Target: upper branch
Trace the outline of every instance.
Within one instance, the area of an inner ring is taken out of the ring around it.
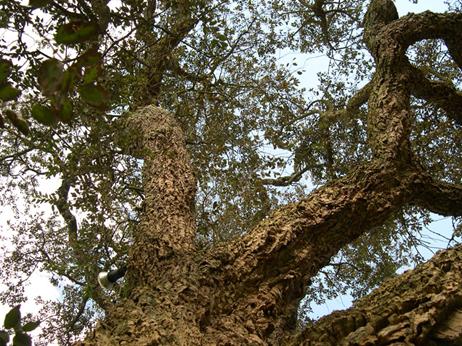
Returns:
[[[462,13],[435,13],[428,11],[417,14],[410,14],[401,18],[391,25],[389,29],[396,38],[399,39],[406,48],[411,45],[419,41],[426,39],[442,39],[451,42],[456,39],[460,40],[462,37]]]
[[[456,63],[458,67],[462,69],[462,45],[460,37],[448,37],[444,39],[449,52],[451,56]]]
[[[295,172],[289,176],[285,176],[277,178],[264,178],[260,179],[260,180],[263,185],[282,186],[288,186],[295,182],[297,182],[302,178],[303,174],[309,170],[309,166],[299,171]]]
[[[416,195],[415,200],[418,205],[435,213],[447,216],[462,216],[462,185],[458,184],[452,184],[436,181],[428,174],[423,174],[422,179],[419,183],[419,187],[416,191]]]
[[[194,204],[196,187],[189,156],[186,149],[183,132],[172,114],[160,108],[149,106],[138,110],[129,116],[126,122],[129,128],[130,136],[128,145],[131,146],[131,153],[142,156],[144,160],[143,171],[143,184],[145,199],[145,209],[142,222],[143,232],[148,233],[155,237],[164,238],[172,249],[181,249],[192,244],[195,229]]]
[[[446,82],[430,80],[426,78],[423,72],[417,68],[414,67],[409,64],[409,68],[411,72],[412,84],[412,92],[416,97],[427,100],[445,111],[448,116],[458,123],[462,125],[462,93],[457,90],[454,86]]]
[[[170,18],[170,26],[166,31],[164,35],[159,39],[154,38],[148,27],[147,32],[142,32],[142,36],[148,48],[147,53],[146,65],[149,66],[147,73],[147,81],[145,93],[143,101],[145,105],[153,104],[161,89],[162,80],[165,72],[171,64],[169,63],[170,57],[174,50],[199,21],[199,19],[193,17],[192,10],[192,3],[189,0],[174,2],[175,6],[173,10],[174,14]]]

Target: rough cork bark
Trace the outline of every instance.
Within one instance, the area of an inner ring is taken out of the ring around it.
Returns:
[[[246,235],[228,244],[201,252],[195,248],[194,201],[195,183],[181,130],[173,116],[162,109],[150,106],[140,109],[129,117],[126,124],[132,134],[130,152],[144,157],[144,184],[146,199],[146,210],[136,235],[129,262],[126,297],[118,302],[80,345],[298,345],[419,345],[460,344],[462,296],[462,248],[441,253],[430,262],[386,283],[347,311],[333,313],[301,332],[295,329],[296,308],[310,279],[344,246],[365,232],[372,231],[404,205],[417,205],[445,215],[462,215],[462,186],[434,181],[420,165],[410,149],[409,137],[412,114],[410,110],[410,95],[426,98],[427,91],[405,56],[407,47],[418,40],[428,38],[451,39],[452,48],[456,45],[452,35],[461,33],[462,15],[426,13],[399,18],[391,0],[373,0],[370,5],[365,20],[365,41],[376,62],[376,71],[368,89],[368,122],[369,142],[374,154],[373,160],[366,165],[354,169],[346,176],[315,191],[305,198],[276,210]],[[450,98],[438,98],[437,106],[454,113],[453,101],[461,102],[455,92]]]
[[[462,345],[462,245],[451,250],[439,253],[430,261],[416,268],[388,281],[369,295],[355,303],[353,308],[343,311],[339,311],[321,319],[315,325],[304,330],[292,343],[298,345],[322,346],[354,345]]]

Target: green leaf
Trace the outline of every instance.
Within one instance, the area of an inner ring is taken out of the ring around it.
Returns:
[[[4,29],[7,28],[8,28],[8,26],[10,18],[7,13],[0,13],[0,28]]]
[[[100,86],[92,85],[84,85],[79,88],[79,93],[82,99],[87,103],[92,106],[96,108],[102,109],[106,109],[109,103],[110,95],[105,89]]]
[[[101,70],[101,67],[97,65],[95,66],[85,68],[85,72],[83,78],[83,83],[88,84],[90,84],[96,81],[96,80],[100,74]]]
[[[13,308],[6,314],[4,322],[4,327],[7,329],[16,328],[20,326],[21,313],[20,312],[20,305],[17,305],[17,306]]]
[[[10,61],[1,59],[0,62],[0,85],[4,85],[7,81],[7,77],[10,75],[12,68],[12,64]]]
[[[4,111],[4,113],[11,122],[19,131],[25,135],[29,135],[29,127],[27,121],[15,112],[9,109]]]
[[[78,57],[77,62],[79,65],[84,66],[101,65],[102,61],[102,57],[101,53],[99,53],[96,46],[92,46],[80,56]]]
[[[0,346],[7,346],[7,344],[9,341],[10,337],[8,333],[4,330],[0,330]]]
[[[77,81],[81,79],[81,73],[80,68],[75,65],[69,67],[66,71],[64,71],[61,84],[61,92],[64,94],[68,93],[69,91],[73,90],[76,82]]]
[[[36,321],[34,322],[30,322],[26,323],[23,327],[23,331],[25,332],[29,332],[34,330],[40,325],[40,321]]]
[[[16,333],[16,334],[13,339],[13,346],[32,346],[32,344],[31,337],[28,335],[24,333]]]
[[[225,41],[227,40],[227,36],[221,33],[217,33],[216,35],[217,39],[221,41]]]
[[[38,121],[40,123],[48,126],[53,125],[56,121],[56,117],[54,112],[51,107],[42,105],[40,104],[35,104],[32,106],[31,113],[32,117]]]
[[[0,88],[0,99],[4,101],[8,101],[16,99],[21,93],[21,91],[13,87],[9,84],[6,85]]]
[[[58,115],[60,119],[61,120],[65,122],[69,122],[72,120],[73,108],[72,102],[68,99],[66,99],[62,102],[61,106],[60,111],[59,109]]]
[[[53,0],[29,0],[29,6],[34,8],[38,8],[43,7],[49,4]]]
[[[50,59],[43,62],[40,66],[37,73],[37,79],[41,89],[44,95],[51,96],[62,86],[63,82],[64,75],[62,63],[55,59]]]
[[[55,37],[56,42],[60,44],[70,44],[81,43],[92,40],[96,39],[99,33],[99,28],[97,23],[88,22],[80,21],[74,21],[69,23],[64,24],[58,27]]]

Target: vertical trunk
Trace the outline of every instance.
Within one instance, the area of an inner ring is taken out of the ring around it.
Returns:
[[[189,158],[186,148],[182,131],[173,116],[160,108],[148,106],[132,114],[127,122],[133,136],[134,146],[141,149],[139,153],[144,158],[143,169],[143,185],[145,197],[144,210],[139,228],[135,235],[135,243],[131,253],[129,277],[133,284],[144,284],[150,282],[145,270],[173,257],[177,260],[183,256],[189,257],[194,250],[195,224],[194,205],[196,184]]]
[[[112,345],[123,341],[138,345],[182,345],[195,344],[190,340],[200,340],[198,315],[201,311],[201,301],[206,301],[207,290],[198,291],[198,269],[194,260],[195,250],[194,242],[195,226],[194,203],[196,184],[181,128],[171,114],[157,107],[147,106],[130,115],[125,124],[129,130],[128,146],[131,154],[144,157],[143,170],[143,185],[145,194],[144,211],[139,225],[134,236],[134,243],[130,252],[126,280],[127,298],[120,302],[107,312],[106,324],[91,343]]]

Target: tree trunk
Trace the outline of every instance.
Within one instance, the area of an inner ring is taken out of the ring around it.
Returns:
[[[462,216],[462,186],[435,181],[421,166],[412,152],[409,137],[412,118],[410,99],[412,94],[427,95],[422,90],[424,83],[417,83],[405,53],[408,46],[422,37],[421,27],[430,28],[429,36],[445,38],[453,34],[454,26],[462,26],[462,14],[451,17],[449,26],[444,15],[423,14],[398,18],[392,0],[374,0],[369,7],[365,22],[365,41],[376,62],[376,71],[371,83],[368,111],[369,144],[375,157],[367,165],[355,168],[347,175],[315,191],[305,198],[276,210],[244,236],[222,246],[204,250],[195,248],[194,199],[195,183],[181,130],[174,117],[162,109],[149,106],[134,113],[125,123],[131,134],[131,153],[144,156],[145,213],[135,236],[128,266],[125,297],[108,310],[105,318],[80,345],[278,345],[295,344],[318,345],[420,345],[460,339],[461,321],[462,291],[461,248],[442,253],[429,263],[390,281],[347,311],[332,314],[300,333],[296,328],[296,314],[298,305],[310,280],[344,246],[366,232],[372,232],[404,205],[417,205],[445,215]],[[440,107],[446,107],[445,100],[439,99]]]
[[[223,246],[206,251],[195,250],[193,214],[194,181],[180,128],[171,115],[160,108],[146,107],[135,114],[126,124],[139,134],[140,142],[133,145],[145,155],[144,175],[152,178],[145,180],[145,190],[150,198],[146,198],[145,217],[140,224],[131,255],[127,275],[127,296],[107,311],[107,316],[83,344],[90,345],[112,345],[122,343],[137,345],[251,345],[286,344],[296,337],[296,312],[306,284],[329,260],[340,248],[368,230],[380,225],[398,209],[409,202],[440,200],[440,210],[457,214],[462,198],[462,189],[434,182],[426,174],[410,163],[400,161],[398,165],[373,160],[367,167],[360,167],[347,176],[314,192],[305,199],[276,210],[247,235]],[[311,337],[310,329],[302,334],[307,344],[312,340],[325,342],[325,335]],[[356,328],[368,326],[367,312],[362,312],[361,325],[355,324]],[[408,293],[411,297],[421,295],[420,287],[410,288]],[[455,270],[455,283],[462,281]],[[347,329],[346,337],[357,329]],[[382,335],[380,330],[372,329],[370,338],[373,332]],[[450,292],[444,298],[452,299]],[[420,309],[427,309],[425,303]],[[335,333],[332,338],[342,335]]]

